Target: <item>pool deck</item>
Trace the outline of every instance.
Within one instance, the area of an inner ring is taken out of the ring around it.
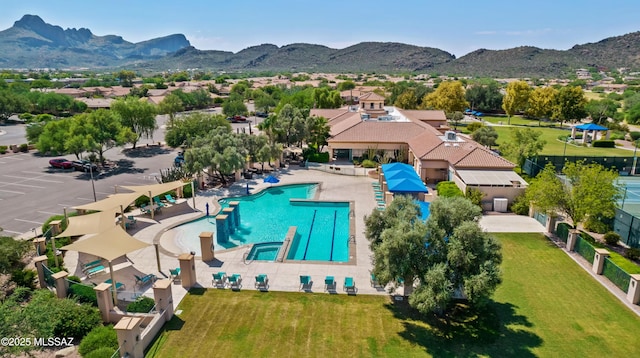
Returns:
[[[198,286],[213,288],[212,274],[221,271],[242,276],[242,289],[254,290],[255,276],[259,274],[267,274],[269,279],[269,290],[295,292],[300,291],[300,275],[311,275],[312,283],[306,292],[324,292],[324,276],[334,276],[336,284],[334,293],[344,294],[343,285],[345,277],[353,277],[357,289],[356,294],[389,294],[383,287],[372,287],[370,283],[371,252],[364,234],[364,216],[370,214],[376,207],[372,183],[374,179],[367,177],[342,175],[296,167],[281,170],[273,174],[280,179],[280,185],[315,182],[321,183],[317,200],[353,201],[355,205],[355,228],[356,264],[336,263],[265,262],[255,261],[245,263],[243,258],[248,249],[244,247],[215,253],[215,260],[206,263],[196,256],[195,265]],[[136,210],[130,213],[137,216],[137,225],[129,230],[134,237],[151,245],[146,248],[131,253],[113,262],[115,280],[126,284],[126,289],[119,293],[119,297],[142,294],[152,298],[153,292],[151,284],[136,288],[134,275],[154,274],[160,279],[169,277],[169,269],[179,267],[178,255],[184,252],[174,242],[169,228],[202,216],[208,202],[212,214],[217,211],[217,199],[246,194],[246,180],[242,180],[228,188],[214,189],[199,192],[194,202],[192,198],[182,199],[175,205],[164,209],[154,220]],[[79,261],[85,262],[93,259],[71,251],[66,253],[65,263],[71,274],[82,276],[77,266]],[[188,293],[177,280],[172,286],[173,298],[176,306]],[[249,181],[252,194],[273,185],[262,182],[262,176]],[[98,283],[110,278],[108,271],[90,278],[91,282]],[[522,219],[532,221],[528,230],[541,231],[542,225],[529,218]],[[158,243],[161,270],[158,270],[154,243]],[[492,220],[491,225],[493,229],[504,226],[505,222]],[[507,224],[512,230],[516,227]],[[512,216],[505,220],[514,220]]]

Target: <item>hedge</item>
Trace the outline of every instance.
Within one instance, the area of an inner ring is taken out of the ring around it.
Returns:
[[[592,142],[593,147],[608,148],[615,148],[615,141],[611,140],[598,140]]]

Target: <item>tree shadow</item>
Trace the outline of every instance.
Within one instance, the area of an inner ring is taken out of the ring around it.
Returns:
[[[469,356],[532,357],[536,356],[530,349],[540,346],[543,342],[541,338],[529,330],[534,325],[525,317],[516,313],[517,306],[507,303],[490,302],[486,307],[479,309],[473,309],[463,304],[456,304],[446,317],[441,317],[434,315],[423,315],[409,305],[406,300],[393,302],[386,305],[393,313],[395,317],[403,321],[404,330],[398,334],[410,342],[423,347],[427,353],[435,357],[448,357]]]
[[[153,145],[147,144],[146,146],[142,146],[134,148],[128,148],[123,150],[122,152],[126,157],[133,158],[152,157],[158,155],[166,154],[172,152],[172,148],[162,147],[164,146]]]

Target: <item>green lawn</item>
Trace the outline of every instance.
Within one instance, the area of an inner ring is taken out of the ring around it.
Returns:
[[[638,339],[640,320],[561,251],[539,234],[498,234],[504,253],[504,282],[495,294],[494,301],[480,313],[458,313],[447,323],[434,317],[422,318],[403,303],[395,303],[385,296],[356,296],[296,293],[216,290],[197,290],[188,295],[178,307],[184,312],[167,324],[147,353],[153,357],[243,356],[272,357],[395,357],[399,356],[422,357],[494,356],[499,357],[601,357],[631,357],[640,354]]]

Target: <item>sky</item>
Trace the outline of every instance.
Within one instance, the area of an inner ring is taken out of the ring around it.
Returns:
[[[636,0],[447,0],[317,0],[313,1],[293,0],[156,0],[152,1],[132,0],[0,0],[0,31],[9,28],[25,14],[39,15],[45,22],[65,28],[88,28],[95,36],[118,35],[131,42],[138,42],[177,33],[184,34],[193,46],[201,50],[220,50],[237,52],[247,47],[268,43],[281,46],[293,43],[312,43],[339,49],[365,41],[398,42],[421,46],[438,48],[459,57],[481,48],[495,50],[524,46],[533,46],[546,49],[566,50],[577,44],[584,44],[640,30],[637,17],[640,12],[640,1]]]

